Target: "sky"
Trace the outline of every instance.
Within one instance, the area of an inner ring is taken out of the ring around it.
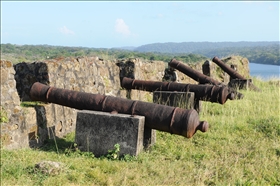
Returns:
[[[226,1],[37,1],[5,1],[1,0],[1,43],[4,44],[8,43],[22,45],[26,44],[33,45],[71,46],[97,48],[108,48],[132,46],[137,47],[142,45],[154,43],[177,42],[219,42],[258,41],[279,41],[279,9],[280,5],[279,1],[234,1],[230,2]]]

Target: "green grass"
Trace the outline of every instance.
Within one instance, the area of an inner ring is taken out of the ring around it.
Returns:
[[[36,101],[23,101],[25,102],[21,102],[20,106],[24,107],[28,107],[43,106],[47,104],[42,102]]]
[[[3,123],[5,123],[9,121],[6,110],[1,106],[3,105],[0,105],[0,124]]]
[[[1,185],[127,185],[251,185],[280,185],[280,92],[280,80],[272,80],[267,82],[255,78],[253,83],[263,91],[257,92],[246,90],[240,90],[244,95],[243,100],[229,100],[223,105],[203,101],[200,119],[208,121],[210,125],[209,131],[205,133],[198,132],[190,139],[158,131],[156,144],[136,157],[116,159],[104,157],[98,159],[91,153],[81,152],[75,148],[74,139],[74,133],[70,134],[63,139],[51,140],[43,147],[38,149],[1,150]],[[65,166],[60,174],[55,176],[45,175],[33,171],[34,165],[43,160],[57,161],[63,163]]]

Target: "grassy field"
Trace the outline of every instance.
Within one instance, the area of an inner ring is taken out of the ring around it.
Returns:
[[[74,134],[70,134],[64,138],[50,141],[43,147],[39,149],[26,149],[10,151],[1,149],[1,185],[101,185],[137,185],[141,186],[152,185],[273,185],[280,185],[280,85],[280,80],[262,81],[254,78],[254,84],[263,91],[257,92],[246,90],[240,90],[244,95],[243,100],[229,100],[223,105],[203,101],[200,119],[208,121],[210,125],[209,131],[205,133],[198,132],[190,139],[158,131],[156,144],[136,157],[129,156],[119,159],[115,159],[111,157],[96,158],[90,153],[82,153],[74,147]],[[34,171],[34,164],[44,160],[49,160],[63,163],[62,171],[57,175],[47,175]]]

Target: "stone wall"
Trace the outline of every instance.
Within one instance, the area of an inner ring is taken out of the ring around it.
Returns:
[[[28,109],[23,109],[20,105],[20,100],[16,90],[15,71],[11,62],[3,60],[0,61],[1,66],[1,122],[1,145],[10,148],[19,148],[27,146],[28,144],[27,124],[26,123],[28,119],[33,120],[32,116],[34,113],[30,112],[29,118],[25,117],[30,110]]]
[[[62,137],[68,133],[75,131],[76,119],[77,111],[74,109],[54,104],[32,102],[28,94],[30,89],[34,82],[39,82],[54,87],[97,94],[101,94],[144,101],[152,102],[152,93],[138,90],[127,91],[120,86],[120,79],[124,76],[142,80],[161,81],[167,64],[161,61],[145,61],[138,59],[112,60],[103,60],[96,57],[83,57],[81,58],[63,58],[48,60],[40,62],[26,63],[24,62],[14,65],[10,62],[5,60],[1,60],[1,119],[1,137],[1,146],[11,149],[40,146],[46,140],[55,136]],[[211,75],[219,80],[226,81],[218,67],[212,63],[212,70]],[[238,69],[248,69],[248,64],[244,58],[240,57],[234,57]],[[187,83],[198,84],[195,81],[178,71],[179,83]],[[202,73],[202,62],[190,67],[194,68]],[[248,77],[249,71],[245,71],[242,75]],[[230,64],[231,58],[226,62]]]
[[[71,108],[53,104],[31,102],[29,95],[29,91],[34,82],[39,82],[54,87],[84,92],[114,96],[125,98],[127,97],[127,90],[121,88],[120,83],[121,72],[125,74],[126,68],[122,69],[118,63],[122,62],[124,66],[130,66],[126,64],[134,64],[134,77],[140,79],[160,81],[166,65],[162,62],[145,62],[138,59],[129,59],[121,61],[107,61],[101,60],[97,57],[84,57],[82,58],[63,58],[38,62],[28,63],[24,62],[13,65],[10,61],[1,60],[1,115],[6,113],[7,121],[1,122],[1,144],[6,148],[11,149],[41,145],[45,140],[54,136],[61,137],[75,130],[76,118],[76,110]],[[133,90],[130,97],[137,100],[148,101],[152,100],[152,94],[148,92]]]

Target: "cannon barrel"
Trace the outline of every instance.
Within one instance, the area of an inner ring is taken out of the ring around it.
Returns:
[[[222,61],[217,57],[215,57],[211,60],[215,63],[220,67],[228,74],[229,74],[231,78],[236,79],[245,80],[247,79],[238,73],[233,69],[228,66]],[[247,84],[249,84],[249,88],[256,91],[262,91],[252,83],[250,82]]]
[[[217,57],[215,57],[211,60],[215,63],[223,70],[233,78],[233,79],[237,79],[246,80],[246,78],[245,78],[241,75],[238,73],[233,69],[228,66],[222,61]]]
[[[225,85],[224,85],[220,82],[197,71],[193,69],[179,61],[175,60],[177,59],[173,59],[169,62],[169,66],[170,66],[178,70],[186,75],[187,75],[193,79],[201,84],[210,84],[220,86],[227,86]],[[235,97],[232,99],[242,99],[244,95],[228,87],[230,92],[232,92],[232,95]]]
[[[186,75],[190,77],[194,80],[200,83],[201,84],[209,84],[218,85],[222,84],[220,82],[197,71],[186,65],[181,62],[176,60],[177,59],[172,59],[168,64],[169,66],[174,68],[178,70]]]
[[[208,123],[205,121],[199,121],[199,116],[196,110],[192,109],[189,110],[185,109],[140,101],[131,100],[117,97],[107,96],[99,94],[94,94],[63,89],[56,88],[52,87],[37,82],[32,85],[29,93],[32,100],[37,101],[47,102],[82,110],[90,110],[107,112],[111,112],[115,111],[119,113],[134,115],[138,115],[145,116],[145,125],[153,129],[179,135],[190,138],[195,134],[197,130],[204,132],[208,131]]]
[[[131,79],[131,78],[124,77],[122,80],[121,84],[123,88],[130,89],[135,89],[147,91],[151,92],[156,91],[175,91],[190,92],[194,92],[195,94],[195,99],[205,101],[216,102],[221,104],[225,103],[227,99],[231,99],[231,100],[235,99],[235,95],[234,94],[231,90],[226,87],[222,86],[210,85],[201,85],[187,84],[171,82],[149,81]]]

